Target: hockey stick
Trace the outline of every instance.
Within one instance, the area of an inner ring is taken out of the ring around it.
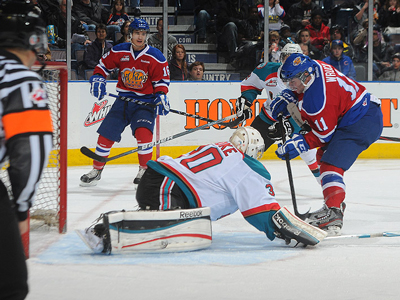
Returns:
[[[354,234],[350,235],[334,236],[328,237],[323,240],[333,240],[352,239],[363,239],[368,238],[387,237],[400,237],[400,232],[398,231],[386,231],[384,232],[375,233],[369,234]]]
[[[310,209],[304,214],[299,213],[297,206],[297,203],[295,193],[293,178],[290,162],[290,160],[288,154],[286,154],[285,157],[286,164],[291,194],[292,202],[294,210],[295,215],[301,219],[301,220],[305,220],[308,217]],[[286,141],[286,136],[284,128],[283,119],[282,121],[283,117],[281,113],[278,117],[278,121],[279,121],[282,139],[282,141],[283,145]]]
[[[288,111],[290,114],[292,118],[296,123],[299,126],[303,129],[307,131],[310,131],[311,129],[309,125],[305,122],[302,120],[300,112],[296,105],[293,103],[289,103],[287,106]],[[400,138],[394,137],[381,136],[380,135],[379,140],[392,141],[396,142],[400,142]]]
[[[380,136],[379,139],[381,140],[392,141],[396,142],[400,142],[400,138],[392,137]]]
[[[158,105],[151,103],[132,98],[108,93],[105,94],[112,97],[118,98],[124,101],[129,102],[135,103],[140,105],[149,106],[154,108]],[[170,108],[170,112],[188,117],[191,117],[196,119],[205,121],[209,122],[213,122],[216,120],[214,120],[196,115],[191,114],[181,111],[180,111]],[[227,127],[233,127],[237,126],[240,122],[240,121],[236,120],[234,121],[228,122],[224,124],[220,124]]]
[[[216,124],[222,123],[222,122],[230,120],[237,117],[235,113],[234,115],[229,116],[206,124],[192,129],[175,134],[159,140],[157,141],[148,143],[131,150],[119,154],[115,156],[106,158],[99,155],[94,152],[88,148],[84,146],[80,149],[81,153],[88,157],[92,159],[100,162],[105,163],[109,161],[114,160],[119,158],[139,151],[143,149],[154,147],[154,146],[174,139],[185,135],[190,134],[196,131],[210,127]]]

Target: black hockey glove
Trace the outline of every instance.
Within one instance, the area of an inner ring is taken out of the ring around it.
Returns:
[[[240,96],[236,101],[236,113],[239,119],[243,115],[244,115],[244,119],[248,119],[252,117],[252,110],[249,108],[252,106],[252,102],[251,102],[244,97],[242,96]]]
[[[268,131],[267,134],[269,138],[276,141],[282,141],[281,126],[279,122],[275,122],[275,123],[268,127]],[[290,121],[287,119],[283,119],[282,122],[283,122],[284,132],[286,136],[290,137],[292,136],[294,132],[294,128]]]

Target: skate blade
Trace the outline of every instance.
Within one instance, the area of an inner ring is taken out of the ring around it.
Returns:
[[[93,180],[93,181],[89,183],[81,181],[80,181],[79,185],[83,187],[96,186],[98,182],[98,180]]]
[[[327,227],[322,229],[328,233],[328,237],[335,236],[340,236],[341,234],[341,227],[337,226],[329,226]]]

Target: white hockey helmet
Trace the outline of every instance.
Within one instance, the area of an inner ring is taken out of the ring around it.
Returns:
[[[244,153],[255,159],[259,160],[262,156],[264,152],[264,141],[260,133],[252,127],[248,126],[246,127],[241,127],[236,130],[232,135],[229,140],[234,146]]]
[[[280,62],[283,64],[287,58],[288,56],[289,58],[290,54],[297,53],[303,53],[301,48],[299,44],[289,43],[288,43],[282,48],[280,56]]]

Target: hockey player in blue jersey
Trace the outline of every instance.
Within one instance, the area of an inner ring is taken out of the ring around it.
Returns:
[[[241,86],[241,95],[236,102],[236,111],[238,115],[244,114],[246,119],[252,118],[252,111],[245,108],[251,107],[254,101],[262,92],[265,89],[267,93],[267,98],[259,114],[250,125],[259,131],[264,139],[265,147],[265,151],[278,140],[281,140],[279,123],[271,116],[270,104],[273,99],[286,88],[279,78],[280,68],[288,56],[293,53],[302,53],[301,47],[297,44],[286,44],[282,50],[280,58],[281,63],[271,62],[259,64],[247,78],[242,81]],[[316,158],[316,149],[301,154],[301,157],[306,163],[319,183],[320,174]],[[285,130],[291,134],[300,130],[299,126],[291,119],[286,119],[284,123]]]

